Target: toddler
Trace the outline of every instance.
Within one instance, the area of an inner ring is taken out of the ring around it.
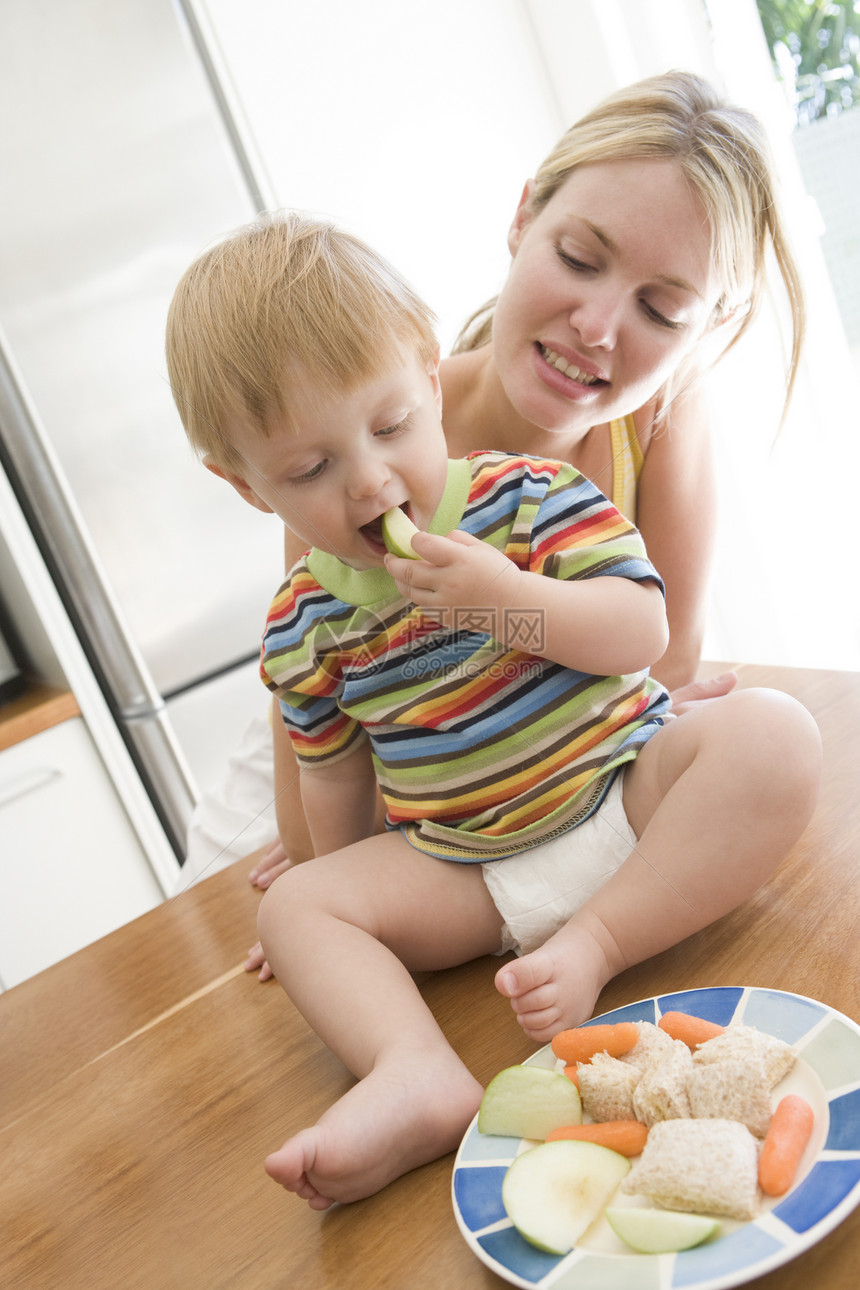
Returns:
[[[301,772],[301,792],[316,857],[283,873],[261,900],[259,931],[268,962],[295,1005],[358,1081],[314,1126],[302,1128],[265,1162],[271,1176],[317,1208],[370,1195],[401,1174],[454,1148],[478,1106],[483,1090],[446,1042],[411,975],[514,949],[495,981],[536,1043],[590,1017],[602,986],[617,972],[674,944],[734,908],[765,881],[805,828],[816,798],[820,737],[810,715],[788,695],[759,690],[739,691],[672,719],[665,690],[647,674],[668,643],[662,585],[636,530],[572,465],[485,450],[451,462],[446,451],[432,314],[396,272],[359,240],[320,221],[287,212],[239,230],[195,261],[178,286],[167,327],[170,379],[185,428],[206,466],[258,509],[275,513],[308,548],[270,607],[261,672],[279,701]],[[401,506],[418,527],[411,559],[386,553],[381,516]],[[373,835],[376,782],[386,802],[388,833]]]

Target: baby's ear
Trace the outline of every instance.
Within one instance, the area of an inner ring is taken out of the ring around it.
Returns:
[[[439,375],[439,365],[441,357],[441,348],[437,346],[434,355],[427,365],[427,370],[431,380],[435,401],[440,414],[442,411],[442,390],[441,381]]]
[[[237,492],[248,504],[265,513],[272,513],[272,508],[261,499],[244,477],[219,465],[212,457],[207,455],[202,460],[206,469],[232,486]]]

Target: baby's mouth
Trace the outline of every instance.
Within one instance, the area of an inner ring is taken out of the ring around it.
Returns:
[[[383,514],[379,514],[375,519],[360,527],[359,531],[366,542],[374,552],[381,554],[388,553],[382,534],[382,526]],[[410,506],[408,501],[400,504],[400,508],[410,517]]]
[[[368,523],[360,527],[359,531],[368,545],[377,553],[384,553],[386,549],[382,536],[382,516],[380,515]]]

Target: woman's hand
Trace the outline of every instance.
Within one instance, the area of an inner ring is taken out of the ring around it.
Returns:
[[[725,696],[736,686],[738,679],[736,672],[730,671],[717,677],[692,682],[671,692],[671,712],[677,716],[693,709],[700,703]]]
[[[249,881],[262,890],[267,889],[278,876],[293,866],[295,862],[288,857],[279,838],[276,838],[263,852],[257,864],[249,873]],[[262,983],[273,978],[273,973],[267,962],[260,941],[248,950],[248,956],[243,965],[245,971],[249,972],[258,971],[258,978]]]
[[[258,941],[248,952],[248,956],[243,965],[245,971],[250,972],[258,970],[258,979],[262,982],[272,979],[274,975],[266,959],[260,942]]]
[[[250,883],[263,890],[267,889],[277,877],[295,864],[287,855],[279,838],[276,838],[264,851],[257,864],[248,875]]]

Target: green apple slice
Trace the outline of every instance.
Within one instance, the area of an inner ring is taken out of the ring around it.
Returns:
[[[491,1080],[481,1101],[477,1124],[480,1133],[543,1140],[554,1128],[581,1123],[582,1115],[579,1092],[573,1081],[560,1072],[543,1068],[518,1065],[504,1069]]]
[[[516,1158],[507,1171],[502,1186],[503,1205],[513,1224],[525,1239],[542,1250],[561,1255],[568,1253],[600,1214],[631,1167],[627,1158],[602,1146],[584,1141],[561,1140],[537,1145]]]
[[[644,1208],[609,1207],[604,1211],[609,1224],[620,1238],[636,1251],[649,1254],[674,1252],[692,1248],[715,1234],[721,1226],[719,1219],[696,1214]]]
[[[412,548],[412,538],[420,531],[400,507],[393,507],[383,514],[382,521],[382,537],[389,552],[400,557],[412,559],[420,559],[418,555]]]

